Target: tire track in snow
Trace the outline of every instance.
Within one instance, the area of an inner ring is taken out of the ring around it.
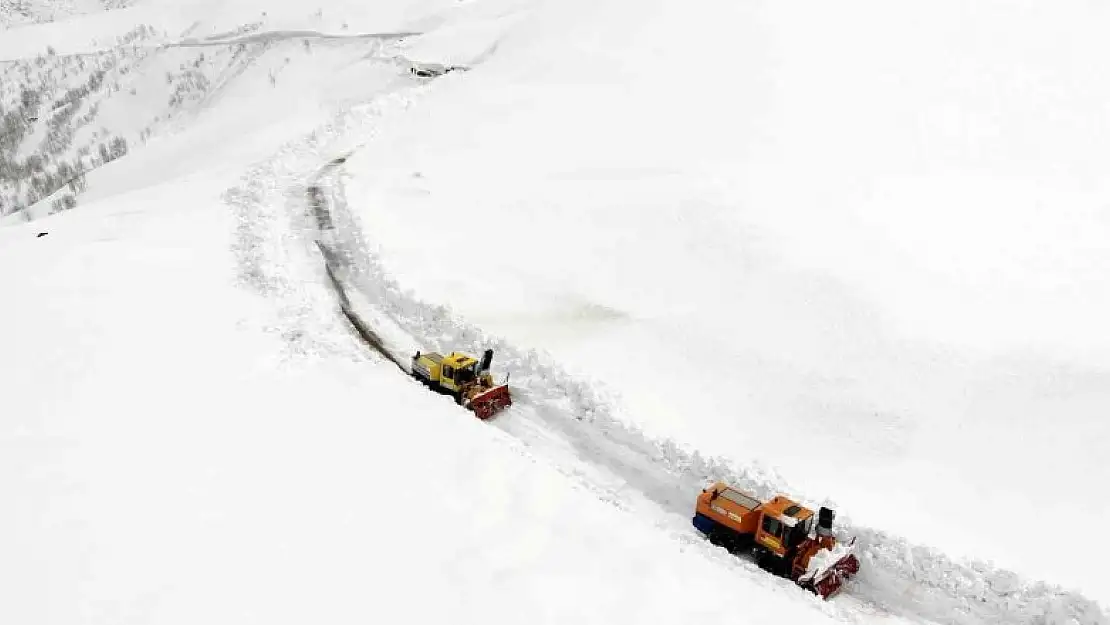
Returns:
[[[201,39],[186,39],[175,42],[160,44],[157,48],[174,48],[223,46],[243,43],[270,42],[277,40],[306,39],[315,40],[344,41],[392,41],[422,35],[420,31],[404,31],[377,33],[343,34],[338,35],[311,30],[278,30],[258,32],[228,37],[215,36]]]
[[[52,57],[61,59],[98,57],[120,50],[134,51],[140,49],[153,52],[178,48],[192,48],[223,47],[240,44],[268,44],[281,41],[298,40],[307,40],[341,42],[369,42],[390,43],[425,34],[418,31],[404,31],[373,33],[333,34],[311,30],[273,30],[230,36],[215,36],[199,39],[188,38],[177,41],[150,43],[137,42],[125,44],[113,44],[83,52],[57,53]],[[0,63],[12,63],[31,60],[36,56],[23,56],[0,59]]]
[[[401,369],[410,345],[419,344],[424,349],[496,350],[502,369],[511,372],[516,405],[493,422],[506,431],[524,433],[514,420],[526,414],[576,452],[582,465],[601,463],[599,470],[617,477],[623,483],[617,486],[593,485],[620,501],[641,497],[671,516],[668,528],[684,545],[695,545],[716,557],[740,561],[710,547],[688,526],[695,493],[708,481],[723,480],[748,489],[765,498],[777,492],[799,494],[776,475],[757,466],[740,467],[681,446],[671,440],[651,438],[619,417],[613,403],[595,387],[570,375],[535,350],[520,349],[465,322],[444,306],[422,301],[386,274],[378,257],[369,250],[356,215],[347,206],[340,172],[328,167],[311,180],[327,180],[332,231],[320,233],[305,223],[303,201],[299,211],[286,191],[286,228],[300,233],[301,246],[295,258],[264,258],[266,252],[243,255],[240,272],[248,282],[291,266],[288,261],[329,265],[321,282],[335,281],[352,311],[351,295],[372,306],[373,323],[379,345]],[[983,562],[958,562],[942,553],[875,529],[853,525],[847,515],[840,515],[838,538],[856,537],[863,566],[843,594],[869,604],[866,609],[917,621],[925,620],[954,625],[978,623],[1018,623],[1053,625],[1110,625],[1104,609],[1083,595],[1041,582],[1027,580]],[[292,143],[264,164],[247,173],[243,186],[228,191],[228,198],[245,211],[267,212],[266,205],[280,202],[282,185],[299,188],[325,160],[324,144],[350,149],[350,136],[369,140],[382,115],[407,106],[407,99],[395,93],[347,111],[304,140]],[[253,230],[249,219],[241,223],[239,239],[257,242],[266,237]],[[840,608],[835,600],[823,607],[831,613],[855,621],[860,614]],[[316,244],[318,235],[333,253],[322,264]],[[302,308],[279,296],[279,308],[296,312]],[[296,325],[304,321],[295,315],[286,321]],[[260,294],[273,297],[275,293],[264,288]],[[319,292],[310,299],[320,306]],[[288,231],[269,236],[288,237]],[[800,599],[809,595],[798,589]]]
[[[386,346],[384,342],[371,327],[360,318],[353,310],[344,288],[339,280],[335,275],[332,264],[325,260],[325,270],[330,284],[339,301],[340,310],[364,343],[404,371],[407,371],[401,360],[390,350]],[[319,246],[320,252],[326,259],[330,253],[325,247]]]

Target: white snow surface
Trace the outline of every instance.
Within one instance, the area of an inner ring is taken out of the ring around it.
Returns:
[[[1106,7],[1096,3],[941,2],[913,9],[875,2],[777,4],[522,0],[283,3],[150,1],[2,32],[0,59],[96,52],[142,23],[163,34],[151,53],[251,42],[262,46],[191,107],[144,146],[92,173],[77,210],[0,228],[0,499],[0,623],[371,622],[608,622],[1106,623],[1109,580],[1088,548],[1110,516],[1106,499],[1110,347],[1100,326],[1110,310],[1106,219],[1109,79],[1094,60],[1105,56]],[[862,572],[828,603],[709,545],[689,524],[698,489],[720,478],[765,498],[778,492],[837,509],[838,538],[856,537]],[[357,338],[340,312],[341,303],[380,336],[387,355],[402,362],[415,350],[495,348],[494,374],[510,374],[515,406],[485,423],[428,392]],[[303,198],[306,185],[322,185],[335,230],[320,233]],[[412,62],[470,66],[432,81],[408,75]],[[119,113],[112,131],[137,133]]]

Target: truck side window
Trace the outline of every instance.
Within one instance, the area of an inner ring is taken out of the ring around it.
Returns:
[[[442,377],[450,379],[453,378],[453,374],[454,372],[452,367],[444,364],[442,373]]]
[[[776,537],[781,537],[782,528],[783,526],[780,521],[769,516],[764,516],[762,527],[764,531]]]

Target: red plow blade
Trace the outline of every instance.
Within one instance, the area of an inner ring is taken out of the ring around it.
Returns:
[[[854,554],[848,554],[831,567],[827,569],[807,584],[810,590],[823,598],[827,599],[838,592],[849,577],[858,572],[860,565],[858,560]]]
[[[854,552],[855,538],[846,546],[839,545],[832,550],[822,550],[811,560],[809,570],[797,580],[798,584],[823,598],[827,599],[840,591],[845,582],[860,570],[860,563]]]
[[[469,407],[476,415],[480,419],[485,420],[512,404],[510,393],[507,385],[500,385],[474,396],[469,402]]]

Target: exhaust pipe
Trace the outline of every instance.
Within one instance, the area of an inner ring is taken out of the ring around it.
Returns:
[[[816,532],[818,536],[832,536],[832,528],[835,512],[831,509],[822,506],[819,510],[818,515],[818,519]]]
[[[492,362],[493,353],[493,349],[487,349],[484,353],[479,367],[478,374],[481,375],[489,370]]]

